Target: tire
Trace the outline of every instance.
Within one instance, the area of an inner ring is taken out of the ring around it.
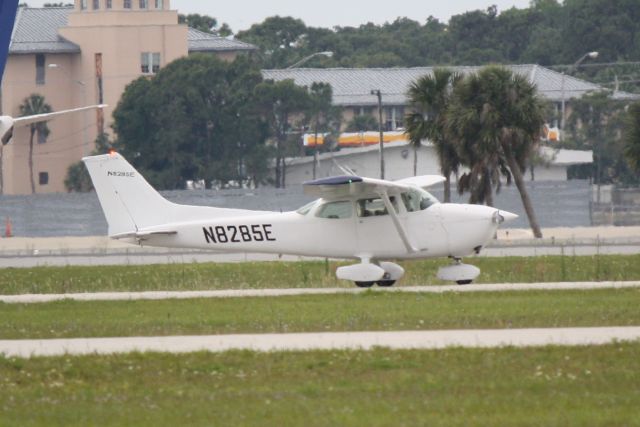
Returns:
[[[473,283],[473,280],[461,280],[456,282],[459,285],[469,285]]]
[[[377,282],[377,285],[381,287],[391,287],[395,285],[396,281],[394,280],[383,280]]]
[[[370,288],[376,283],[374,282],[355,282],[356,286],[360,288]]]

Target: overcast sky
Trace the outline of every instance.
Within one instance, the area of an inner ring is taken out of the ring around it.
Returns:
[[[356,26],[369,22],[380,24],[386,21],[392,21],[399,17],[407,17],[423,23],[431,14],[445,23],[453,15],[470,10],[485,9],[493,4],[501,11],[514,7],[523,8],[529,6],[529,0],[446,0],[442,1],[418,0],[389,0],[385,1],[365,0],[328,0],[314,1],[292,0],[243,0],[221,1],[199,0],[171,0],[171,7],[183,13],[198,13],[214,16],[221,22],[227,22],[234,31],[246,29],[255,23],[261,22],[267,17],[276,15],[291,16],[302,19],[307,25],[324,27],[345,26]],[[40,6],[49,0],[23,0],[33,7]]]

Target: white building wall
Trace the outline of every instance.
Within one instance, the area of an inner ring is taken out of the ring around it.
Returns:
[[[378,150],[346,149],[337,153],[321,155],[316,175],[317,179],[341,175],[345,174],[336,164],[349,168],[361,177],[380,178],[380,159]],[[413,176],[414,152],[412,147],[406,145],[402,146],[395,146],[385,147],[385,178],[389,180],[397,180]],[[313,163],[310,157],[289,160],[286,173],[286,185],[299,185],[313,179]],[[418,151],[418,162],[417,175],[437,175],[441,174],[434,148],[430,146],[423,146]],[[567,165],[536,166],[535,175],[535,181],[567,181]],[[525,180],[530,181],[532,177],[530,171],[526,171]],[[455,177],[451,177],[454,182]]]

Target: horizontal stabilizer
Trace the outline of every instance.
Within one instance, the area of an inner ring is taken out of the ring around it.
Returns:
[[[151,232],[134,232],[117,234],[110,237],[115,240],[131,239],[135,239],[139,241],[149,240],[148,239],[154,236],[166,236],[177,235],[177,231],[155,231]]]

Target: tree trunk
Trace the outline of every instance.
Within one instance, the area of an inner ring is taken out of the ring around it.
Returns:
[[[281,188],[286,188],[286,164],[285,159],[283,156],[282,161],[281,175],[282,183]]]
[[[33,148],[35,132],[37,131],[33,127],[30,132],[29,152],[28,161],[29,172],[30,178],[30,182],[32,194],[36,193],[34,177],[33,168]]]
[[[413,172],[413,176],[417,176],[418,157],[418,155],[419,145],[415,144],[414,145],[414,157]]]
[[[486,167],[483,173],[483,179],[482,188],[485,204],[490,207],[494,207],[493,190],[490,171]]]
[[[445,175],[446,179],[444,185],[444,203],[451,203],[451,173],[449,173]]]
[[[510,150],[507,150],[507,161],[517,187],[521,196],[522,202],[529,221],[529,223],[534,234],[535,238],[541,239],[543,236],[539,225],[536,218],[532,203],[528,194],[521,170]]]

